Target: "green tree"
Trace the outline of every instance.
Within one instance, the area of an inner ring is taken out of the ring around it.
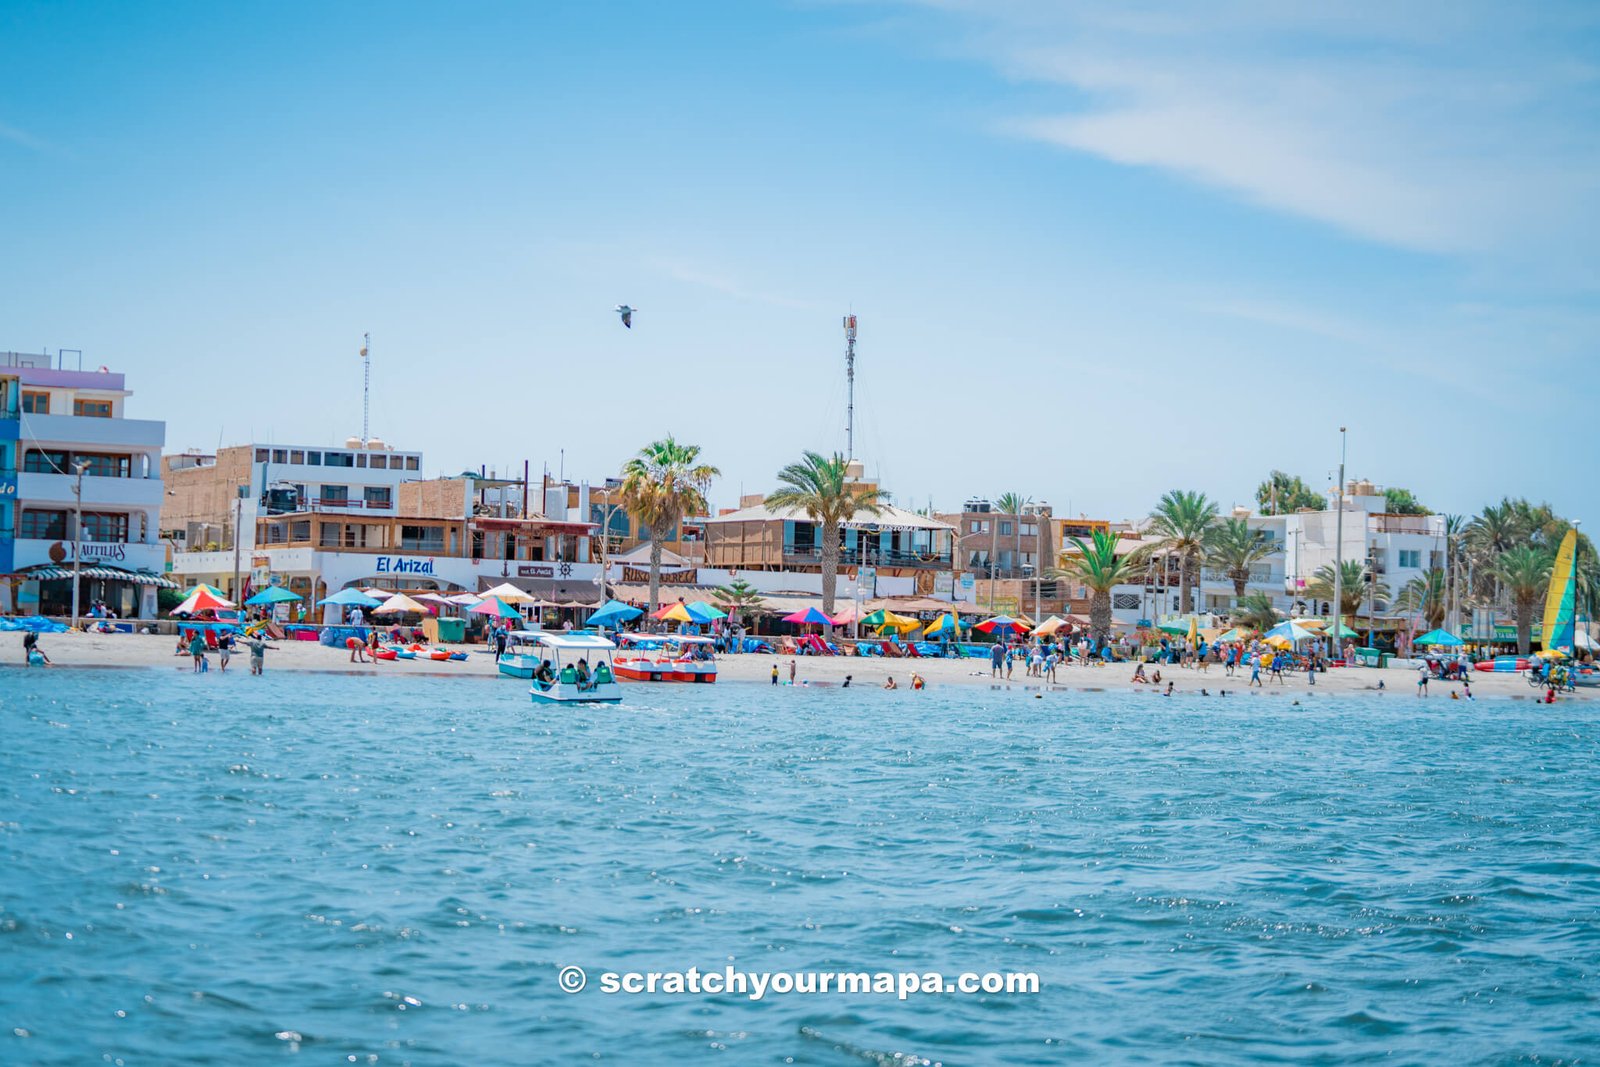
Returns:
[[[1299,476],[1293,476],[1274,469],[1258,487],[1255,495],[1260,513],[1264,515],[1279,515],[1292,513],[1302,508],[1321,509],[1326,505],[1323,496],[1309,488]]]
[[[1088,543],[1080,538],[1071,538],[1078,554],[1069,558],[1067,566],[1050,571],[1048,578],[1064,578],[1078,582],[1091,589],[1090,616],[1091,629],[1097,638],[1103,640],[1108,636],[1112,622],[1111,590],[1116,586],[1138,580],[1139,566],[1131,557],[1117,554],[1118,538],[1105,531],[1096,529]]]
[[[887,499],[879,489],[852,484],[847,474],[848,459],[837,452],[831,458],[807,450],[800,462],[786,466],[777,474],[781,486],[765,500],[770,509],[798,509],[821,526],[822,546],[821,562],[824,614],[832,616],[835,597],[842,524],[859,514],[878,515]]]
[[[1531,628],[1534,610],[1542,603],[1548,588],[1553,561],[1550,552],[1540,547],[1524,544],[1509,549],[1500,555],[1495,568],[1495,576],[1509,596],[1516,621],[1518,650],[1518,655],[1527,655],[1531,645]]]
[[[1279,622],[1279,614],[1275,608],[1270,597],[1264,594],[1250,594],[1240,598],[1230,611],[1229,618],[1233,626],[1263,632],[1269,630]]]
[[[1032,505],[1032,497],[1024,498],[1020,493],[1006,492],[998,498],[995,506],[1000,513],[1013,516],[1015,543],[1012,564],[1007,572],[1012,577],[1017,577],[1020,573],[1021,515],[1024,509]]]
[[[1207,560],[1211,566],[1223,572],[1233,584],[1236,598],[1244,598],[1252,566],[1275,553],[1276,549],[1263,530],[1252,528],[1244,518],[1230,517],[1219,521],[1213,529],[1208,548]]]
[[[741,578],[734,578],[728,585],[716,587],[712,590],[712,598],[719,608],[725,611],[733,618],[744,618],[747,614],[752,616],[765,601],[758,591]]]
[[[620,499],[627,511],[649,531],[651,545],[648,593],[651,613],[658,606],[662,540],[688,516],[706,513],[709,509],[705,494],[712,480],[721,474],[716,467],[700,462],[700,446],[681,444],[670,436],[646,446],[623,465]]]
[[[1341,581],[1340,616],[1355,617],[1369,594],[1374,602],[1387,602],[1390,597],[1390,587],[1374,575],[1370,575],[1361,560],[1344,560],[1340,568]],[[1332,603],[1335,597],[1335,569],[1331,563],[1318,568],[1306,586],[1306,594],[1312,598]]]
[[[1164,495],[1151,515],[1148,531],[1158,539],[1151,547],[1154,552],[1170,554],[1179,560],[1180,599],[1184,612],[1193,612],[1195,608],[1192,592],[1193,582],[1201,561],[1209,545],[1213,527],[1218,518],[1218,507],[1202,492],[1174,490]]]
[[[1403,611],[1420,615],[1429,630],[1438,628],[1444,624],[1446,609],[1446,595],[1447,585],[1444,572],[1438,569],[1430,569],[1421,576],[1411,579],[1402,589],[1396,601],[1396,607]]]
[[[1417,515],[1427,515],[1432,514],[1431,510],[1424,506],[1415,497],[1411,490],[1403,488],[1386,488],[1384,492],[1386,512],[1390,514]]]

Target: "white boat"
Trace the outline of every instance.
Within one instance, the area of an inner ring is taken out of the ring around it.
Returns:
[[[497,670],[504,676],[526,680],[531,680],[544,657],[533,639],[542,631],[517,630],[509,632],[506,649],[497,662]]]
[[[711,683],[716,681],[717,668],[714,652],[715,642],[713,638],[694,635],[648,634],[623,634],[618,637],[623,645],[615,661],[615,669],[620,677],[631,681]]]
[[[612,656],[617,646],[609,639],[590,633],[527,631],[534,653],[541,657],[532,679],[530,693],[533,701],[572,702],[621,701],[623,689],[616,679]],[[587,679],[580,682],[580,666]]]

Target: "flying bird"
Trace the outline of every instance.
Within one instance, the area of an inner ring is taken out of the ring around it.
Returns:
[[[619,305],[614,308],[615,312],[619,314],[622,324],[627,328],[631,329],[632,319],[635,309],[627,305]]]

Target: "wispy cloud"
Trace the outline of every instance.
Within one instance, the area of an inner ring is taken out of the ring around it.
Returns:
[[[1344,4],[1322,10],[1255,0],[1198,5],[1092,3],[1065,5],[1024,0],[936,0],[930,5],[960,18],[979,52],[1012,79],[1059,87],[1061,108],[1005,120],[1004,130],[1127,165],[1156,168],[1217,188],[1262,206],[1315,220],[1379,243],[1430,252],[1470,253],[1595,237],[1600,177],[1600,74],[1592,58],[1600,10],[1556,4],[1491,8],[1474,4]]]
[[[47,145],[26,131],[0,121],[0,140],[5,140],[36,151],[43,151]]]

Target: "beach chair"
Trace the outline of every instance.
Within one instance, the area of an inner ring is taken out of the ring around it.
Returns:
[[[215,630],[208,628],[203,631],[206,645],[208,650],[218,650],[218,645],[217,634]]]

